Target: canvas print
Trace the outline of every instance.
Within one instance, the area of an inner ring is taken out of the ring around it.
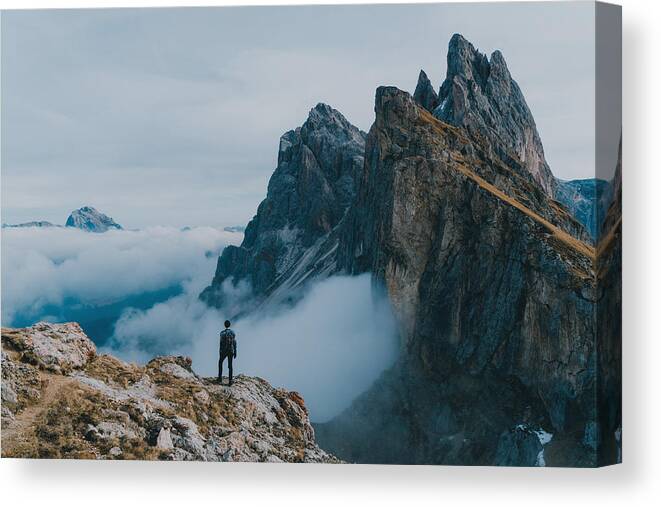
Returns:
[[[620,7],[591,2],[172,8],[3,11],[1,20],[2,110],[2,458],[31,458],[592,467],[618,463],[622,460],[621,367],[621,236],[622,232],[621,28]]]

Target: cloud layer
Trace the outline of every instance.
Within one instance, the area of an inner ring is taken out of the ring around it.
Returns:
[[[195,228],[183,231],[175,228],[156,227],[138,231],[109,231],[103,234],[88,233],[72,228],[22,228],[2,230],[2,325],[14,325],[16,321],[47,319],[54,309],[66,306],[83,305],[91,309],[106,306],[130,297],[183,285],[193,279],[204,276],[210,279],[219,252],[226,244],[239,242],[242,235],[209,228]]]

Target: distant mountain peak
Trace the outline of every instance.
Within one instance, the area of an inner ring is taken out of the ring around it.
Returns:
[[[100,212],[93,207],[89,206],[85,206],[71,212],[66,222],[66,227],[71,227],[78,228],[85,231],[100,233],[105,232],[110,229],[122,230],[122,226],[117,223],[110,217]]]
[[[2,224],[2,228],[29,228],[33,227],[40,228],[61,227],[61,225],[57,225],[52,223],[48,221],[40,220],[36,220],[38,221],[33,221],[16,224]]]

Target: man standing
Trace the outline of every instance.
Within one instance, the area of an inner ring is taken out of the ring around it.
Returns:
[[[230,329],[231,322],[227,319],[224,323],[225,329],[220,332],[220,356],[218,364],[218,382],[222,384],[222,364],[225,358],[227,358],[229,371],[229,385],[232,385],[233,374],[232,363],[234,358],[235,360],[237,353],[237,349],[236,336],[233,330]]]

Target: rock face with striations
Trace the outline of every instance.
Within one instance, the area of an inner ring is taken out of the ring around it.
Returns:
[[[337,229],[354,200],[358,176],[363,164],[365,134],[347,121],[339,112],[325,104],[318,104],[301,127],[286,133],[281,137],[278,155],[278,165],[269,182],[266,199],[259,205],[256,216],[248,224],[241,247],[228,246],[220,256],[212,284],[200,296],[208,304],[219,307],[227,303],[222,295],[242,283],[252,291],[252,296],[258,301],[288,298],[313,277],[326,275],[336,270],[334,253],[337,247]]]
[[[102,233],[112,229],[120,230],[123,228],[110,217],[98,211],[92,207],[86,206],[73,211],[69,216],[65,225],[67,227],[74,227],[89,232]]]
[[[297,393],[274,388],[262,379],[239,375],[231,388],[195,374],[189,357],[157,357],[143,367],[125,363],[109,355],[98,355],[94,345],[76,323],[62,324],[39,323],[29,328],[2,330],[2,457],[47,458],[128,459],[281,462],[314,462],[337,463],[337,459],[317,447],[304,402]]]
[[[490,145],[502,160],[506,161],[511,158],[518,159],[527,173],[550,195],[554,194],[555,180],[545,159],[543,147],[532,115],[518,85],[511,76],[502,54],[498,51],[493,52],[490,59],[476,50],[473,45],[460,35],[455,33],[450,42],[447,59],[447,75],[440,89],[439,104],[433,113],[437,118],[453,125],[463,127],[472,138]]]

